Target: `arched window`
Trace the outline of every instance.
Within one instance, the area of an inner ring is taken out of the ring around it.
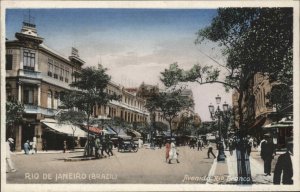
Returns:
[[[50,90],[48,90],[48,92],[47,96],[48,94],[47,99],[47,108],[52,108],[52,91]]]

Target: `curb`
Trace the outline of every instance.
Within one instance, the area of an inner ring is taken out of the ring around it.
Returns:
[[[95,160],[99,160],[99,159],[92,157],[88,157],[84,158],[80,158],[78,159],[66,158],[63,160],[66,162],[71,162],[82,161]]]

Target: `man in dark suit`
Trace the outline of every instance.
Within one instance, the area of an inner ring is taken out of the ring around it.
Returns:
[[[271,138],[269,137],[268,137],[265,142],[264,141],[261,145],[261,158],[263,159],[264,163],[264,170],[265,176],[271,176],[271,164],[273,157],[274,154],[275,156],[275,148]]]
[[[274,184],[279,184],[282,182],[283,185],[284,184],[293,184],[293,179],[292,181],[293,173],[293,169],[291,157],[293,154],[293,145],[291,141],[287,146],[287,152],[279,156],[278,160],[275,167],[273,181]],[[282,181],[281,180],[281,174],[282,176]]]

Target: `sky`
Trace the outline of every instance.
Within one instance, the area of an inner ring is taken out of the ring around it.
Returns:
[[[6,37],[10,40],[15,39],[15,33],[20,32],[24,19],[28,19],[29,12],[32,17],[31,20],[36,24],[38,35],[44,38],[44,44],[56,51],[67,57],[71,54],[71,47],[76,47],[79,51],[79,56],[86,62],[85,66],[96,66],[100,63],[109,70],[106,72],[112,77],[112,81],[123,85],[126,87],[137,87],[143,82],[150,84],[157,84],[162,88],[162,84],[159,79],[161,72],[175,62],[182,68],[187,69],[198,63],[202,65],[210,65],[217,66],[216,63],[203,54],[204,53],[212,57],[222,64],[225,64],[225,59],[221,54],[216,44],[209,42],[199,45],[195,45],[196,33],[199,29],[208,26],[213,18],[218,12],[213,9],[29,9],[6,9]],[[218,84],[199,85],[190,83],[189,86],[193,91],[195,106],[195,112],[198,113],[203,121],[209,121],[211,120],[208,108],[209,103],[216,105],[215,98],[218,94],[222,97],[222,103],[225,101],[231,105],[232,101],[231,93],[226,93],[222,85]],[[221,76],[224,76],[225,70],[221,69]]]

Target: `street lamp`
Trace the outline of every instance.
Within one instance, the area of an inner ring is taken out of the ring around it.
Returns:
[[[222,114],[228,110],[228,104],[226,104],[226,101],[223,105],[223,110],[222,112],[219,106],[219,105],[221,102],[221,98],[218,94],[216,98],[216,102],[218,106],[215,112],[214,107],[211,103],[208,107],[209,107],[209,111],[213,120],[216,118],[218,119],[219,138],[218,149],[218,154],[217,161],[225,161],[225,157],[224,148],[222,142],[222,133],[220,121],[221,121],[221,116],[222,118],[224,114]]]

